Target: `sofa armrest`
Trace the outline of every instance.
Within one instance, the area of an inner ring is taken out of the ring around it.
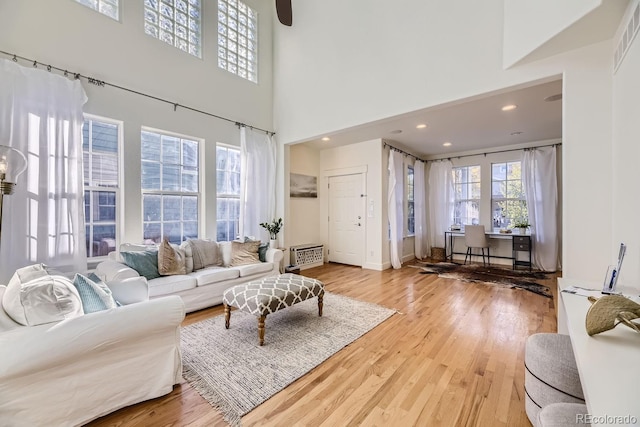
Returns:
[[[126,305],[145,301],[149,300],[149,295],[147,279],[144,277],[140,276],[118,280],[114,280],[105,282],[112,292],[113,298],[121,304]]]
[[[140,277],[137,271],[129,267],[123,263],[111,260],[106,260],[99,263],[96,267],[95,274],[105,282],[119,281],[130,278],[135,278]]]
[[[21,327],[0,334],[0,382],[7,378],[18,377],[72,363],[79,358],[86,357],[93,353],[105,353],[124,346],[127,342],[138,341],[161,334],[176,334],[185,315],[185,308],[180,296],[173,295],[136,304],[96,312],[58,322],[29,327]]]
[[[273,248],[268,248],[265,254],[265,258],[266,262],[268,262],[276,264],[279,266],[283,259],[283,252],[281,249]]]

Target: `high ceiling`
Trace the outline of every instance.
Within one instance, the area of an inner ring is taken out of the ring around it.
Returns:
[[[383,139],[392,145],[422,158],[492,148],[499,148],[512,145],[562,138],[562,99],[562,80],[550,82],[486,95],[445,105],[422,110],[386,119],[327,135],[330,141],[314,140],[306,143],[316,148],[323,149],[379,138]],[[501,111],[504,105],[517,105],[512,111]],[[418,124],[427,124],[426,128],[416,129]],[[556,100],[550,101],[544,99],[555,95]],[[450,142],[452,146],[442,146],[446,142]]]

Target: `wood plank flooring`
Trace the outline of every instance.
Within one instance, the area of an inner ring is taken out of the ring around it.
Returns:
[[[542,282],[552,289],[555,298],[549,299],[523,290],[469,283],[423,274],[408,265],[398,270],[373,271],[337,264],[326,264],[321,267],[305,270],[303,274],[323,281],[328,291],[393,308],[399,312],[242,418],[244,426],[352,426],[531,426],[524,411],[524,342],[531,333],[556,331],[556,275]],[[125,408],[88,424],[94,426],[225,426],[222,417],[186,383],[182,383],[166,396]],[[187,315],[185,325],[224,313],[221,305]]]

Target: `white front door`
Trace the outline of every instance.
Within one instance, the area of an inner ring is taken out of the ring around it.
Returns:
[[[365,178],[363,173],[329,177],[329,232],[328,261],[359,266],[363,266],[365,249],[365,218],[364,214],[365,192]]]

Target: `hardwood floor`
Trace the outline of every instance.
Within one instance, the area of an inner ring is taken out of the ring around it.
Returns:
[[[243,425],[292,426],[339,426],[354,425],[377,426],[530,426],[524,410],[524,342],[531,333],[556,331],[556,275],[542,282],[552,289],[555,298],[549,299],[523,290],[469,283],[420,274],[418,269],[406,266],[398,270],[373,271],[337,264],[326,264],[301,273],[323,281],[327,291],[394,308],[399,312],[242,418]],[[184,382],[166,396],[126,408],[92,422],[90,426],[226,426],[220,414]],[[184,325],[224,313],[222,305],[187,315]]]

